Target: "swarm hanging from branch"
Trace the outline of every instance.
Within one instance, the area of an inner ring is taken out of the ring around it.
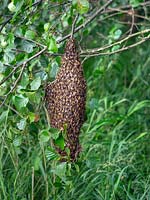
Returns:
[[[70,158],[73,162],[77,157],[80,151],[79,138],[80,129],[84,121],[84,117],[86,97],[86,82],[83,75],[83,69],[80,61],[78,55],[75,44],[75,40],[71,37],[67,42],[64,55],[63,54],[60,70],[57,75],[55,81],[47,85],[45,93],[46,105],[47,110],[49,115],[51,127],[61,129],[59,130],[64,131],[64,127],[66,127],[65,148],[62,150],[56,146],[56,149],[62,157],[67,155],[66,150],[69,149]]]

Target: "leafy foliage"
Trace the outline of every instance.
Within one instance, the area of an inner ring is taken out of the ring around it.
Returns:
[[[71,1],[54,0],[50,1],[19,0],[7,1],[0,1],[0,82],[0,104],[7,97],[6,101],[0,108],[0,199],[12,199],[17,200],[38,199],[47,200],[51,199],[72,200],[77,199],[81,200],[140,199],[150,199],[150,171],[149,167],[150,137],[150,125],[149,121],[150,111],[150,62],[149,55],[150,43],[144,38],[149,37],[149,1],[133,0],[127,1],[114,1],[98,15],[75,34],[76,39],[81,50],[80,56],[83,60],[84,72],[87,82],[87,93],[86,120],[82,128],[80,140],[82,151],[80,157],[76,163],[59,162],[59,157],[50,141],[52,137],[58,146],[63,149],[64,138],[57,129],[54,129],[49,125],[43,101],[44,97],[44,89],[46,82],[54,80],[60,65],[60,55],[63,51],[65,41],[64,37],[70,33],[75,16],[80,13],[76,23],[77,27],[85,23],[97,10],[109,1],[89,1],[85,0]],[[123,52],[110,54],[127,46],[135,44],[140,41],[144,42],[140,45]],[[101,56],[97,55],[100,51],[95,50],[95,48],[103,48]]]

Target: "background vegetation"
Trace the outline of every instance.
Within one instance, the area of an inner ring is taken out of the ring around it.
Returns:
[[[150,87],[150,45],[149,41],[150,35],[149,25],[150,21],[150,1],[134,0],[125,1],[113,0],[109,1],[103,0],[75,0],[71,1],[53,0],[11,0],[1,0],[0,5],[0,105],[0,200],[7,200],[88,200],[150,200],[150,194]],[[75,34],[87,84],[86,120],[82,128],[80,140],[82,147],[80,157],[76,163],[59,163],[58,156],[50,144],[50,139],[58,136],[48,124],[43,100],[44,94],[44,88],[47,82],[54,80],[56,74],[60,66],[61,55],[64,51],[65,42],[71,31],[72,23],[79,12]]]

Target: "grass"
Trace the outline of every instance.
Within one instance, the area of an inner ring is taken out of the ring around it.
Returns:
[[[110,58],[92,58],[85,62],[85,75],[87,80],[88,86],[86,121],[82,127],[80,140],[82,147],[82,153],[77,163],[58,163],[52,158],[52,154],[49,155],[47,149],[49,145],[49,141],[43,144],[39,143],[37,126],[43,129],[47,127],[45,119],[45,114],[42,110],[40,121],[36,124],[28,125],[25,131],[22,132],[20,138],[20,132],[15,128],[16,126],[14,119],[17,115],[12,115],[12,111],[7,108],[6,112],[1,115],[1,119],[0,148],[0,199],[5,200],[74,200],[150,200],[150,158],[149,154],[150,150],[150,89],[149,85],[150,66],[149,52],[145,50],[145,46],[143,46],[142,53],[135,49],[134,56],[132,51],[127,52]]]

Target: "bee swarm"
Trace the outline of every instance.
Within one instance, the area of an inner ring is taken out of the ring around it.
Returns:
[[[46,106],[50,120],[50,124],[52,128],[57,128],[63,131],[66,125],[66,133],[65,146],[64,150],[62,150],[56,146],[56,149],[62,157],[67,155],[66,148],[69,148],[70,152],[70,158],[72,161],[76,160],[81,148],[79,144],[79,137],[80,129],[84,121],[85,106],[86,100],[86,82],[83,75],[83,69],[77,53],[74,39],[70,38],[67,42],[64,54],[62,58],[60,71],[58,73],[54,82],[48,84],[45,92]]]

